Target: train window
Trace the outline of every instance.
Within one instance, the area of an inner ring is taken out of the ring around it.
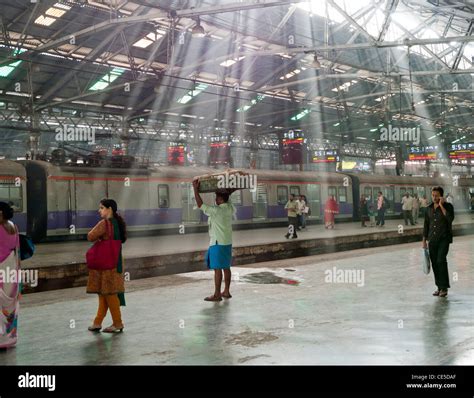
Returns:
[[[236,205],[242,205],[242,190],[237,190],[232,193],[230,198],[233,204]]]
[[[395,191],[394,187],[384,187],[383,192],[385,198],[387,199],[390,212],[393,208],[393,204],[395,200]]]
[[[373,187],[373,190],[374,198],[377,198],[378,196],[378,194],[381,190],[381,188],[379,187]]]
[[[409,187],[411,188],[407,188],[407,192],[411,195],[409,196],[413,196],[414,192],[413,187]]]
[[[300,187],[298,186],[290,186],[290,194],[292,194],[296,196],[299,196],[300,194]]]
[[[287,202],[289,198],[288,197],[288,187],[286,186],[277,186],[277,203],[280,205],[285,205]]]
[[[338,190],[339,193],[338,200],[339,203],[343,202],[347,202],[347,188],[345,187],[339,187]]]
[[[367,200],[371,200],[373,199],[372,192],[372,188],[370,187],[364,187],[364,195]]]
[[[417,193],[419,198],[422,198],[426,193],[426,188],[424,187],[417,187]]]
[[[331,186],[329,187],[328,188],[328,197],[334,196],[335,199],[337,196],[337,188],[332,186]]]
[[[15,212],[20,212],[23,210],[22,197],[22,192],[21,187],[16,187],[11,184],[0,184],[0,201],[4,202],[9,203]]]
[[[169,208],[169,186],[165,184],[159,184],[158,187],[158,202],[159,208]]]
[[[401,199],[405,194],[406,193],[406,189],[405,187],[401,187],[400,190],[400,201]]]

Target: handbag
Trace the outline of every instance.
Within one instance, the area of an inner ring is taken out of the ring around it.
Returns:
[[[112,223],[107,220],[107,226],[109,239],[105,240],[100,240],[94,243],[94,245],[87,251],[86,255],[87,267],[93,270],[108,270],[116,268],[118,263],[122,244],[121,240],[115,240],[113,230]]]
[[[426,248],[421,250],[423,250],[423,271],[427,276],[430,272],[431,265],[430,260],[429,249]]]

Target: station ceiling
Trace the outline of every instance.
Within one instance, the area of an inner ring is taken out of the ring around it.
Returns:
[[[209,135],[225,132],[245,136],[274,136],[289,130],[301,130],[309,140],[379,146],[379,128],[388,124],[421,128],[423,144],[472,142],[474,54],[473,19],[474,1],[370,0],[256,1],[229,1],[81,0],[61,1],[0,0],[2,11],[0,41],[0,146],[5,148],[28,136],[29,130],[46,133],[54,130],[54,121],[64,120],[62,112],[80,112],[82,119],[119,118],[121,125],[120,134],[140,134],[126,126],[137,124],[159,130],[168,124]]]

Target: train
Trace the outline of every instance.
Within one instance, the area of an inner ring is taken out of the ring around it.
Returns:
[[[11,203],[15,211],[14,221],[21,231],[32,237],[35,242],[54,241],[83,237],[100,218],[97,211],[100,200],[105,197],[117,199],[119,210],[125,219],[131,234],[179,233],[181,227],[204,230],[208,219],[196,206],[191,182],[195,176],[216,173],[215,169],[200,167],[162,166],[143,169],[102,168],[60,165],[38,160],[14,161],[3,159],[0,163],[0,200]],[[334,195],[339,205],[339,213],[335,218],[340,221],[359,221],[359,201],[362,194],[372,201],[381,190],[388,201],[387,217],[401,217],[401,198],[405,192],[430,198],[431,186],[440,185],[453,196],[456,213],[471,211],[474,194],[474,178],[456,179],[377,175],[327,172],[267,170],[251,169],[242,171],[258,176],[255,190],[239,190],[232,194],[232,202],[236,205],[235,228],[254,228],[284,225],[287,216],[284,207],[290,194],[305,195],[312,212],[308,219],[309,224],[321,222],[324,215],[324,204],[329,195]],[[203,194],[204,202],[213,203],[213,194]]]

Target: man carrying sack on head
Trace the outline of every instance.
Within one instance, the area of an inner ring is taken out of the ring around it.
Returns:
[[[231,275],[232,247],[232,221],[235,209],[229,198],[231,193],[236,190],[229,190],[217,191],[215,195],[215,205],[208,205],[204,203],[199,193],[199,178],[192,181],[197,206],[209,217],[208,220],[210,240],[210,245],[206,255],[207,268],[214,270],[214,275],[215,289],[214,294],[204,299],[206,301],[221,301],[222,297],[229,299],[232,297],[230,293]],[[221,293],[222,278],[223,280],[222,271],[224,275],[225,290]]]

